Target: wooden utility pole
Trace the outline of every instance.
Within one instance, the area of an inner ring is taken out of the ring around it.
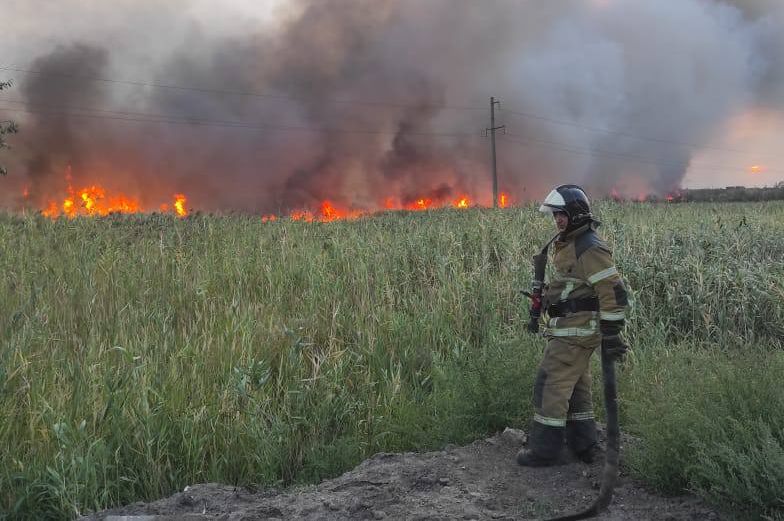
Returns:
[[[500,102],[493,97],[491,97],[491,127],[487,129],[491,137],[492,159],[493,192],[493,207],[497,208],[499,203],[498,198],[499,197],[498,190],[497,165],[496,140],[496,131],[505,128],[504,125],[496,127],[495,122],[495,109],[496,105],[500,106]]]

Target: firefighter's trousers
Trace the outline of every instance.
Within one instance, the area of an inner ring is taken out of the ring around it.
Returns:
[[[578,455],[592,448],[596,444],[597,439],[592,400],[590,361],[593,351],[600,346],[585,347],[569,342],[568,338],[556,338],[549,340],[539,367],[534,387],[533,399],[535,411],[534,421],[529,438],[529,448],[538,456],[545,459],[556,458],[561,450],[565,434],[567,445]]]

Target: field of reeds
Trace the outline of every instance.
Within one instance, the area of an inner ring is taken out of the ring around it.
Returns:
[[[186,219],[158,216],[51,221],[37,216],[0,216],[0,517],[19,519],[62,519],[109,506],[165,496],[191,483],[213,482],[283,486],[337,475],[375,452],[432,448],[469,441],[508,426],[525,428],[531,415],[530,394],[543,340],[526,334],[527,304],[518,292],[530,284],[529,258],[553,233],[552,224],[531,207],[501,210],[452,210],[379,216],[334,223],[262,222],[258,218],[195,216]],[[602,228],[635,299],[626,334],[634,350],[620,371],[622,428],[642,440],[623,456],[630,472],[665,492],[692,491],[737,515],[781,517],[784,507],[784,203],[655,205],[606,203],[598,207]]]

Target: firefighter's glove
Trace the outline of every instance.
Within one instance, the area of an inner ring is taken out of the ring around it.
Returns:
[[[602,352],[612,360],[615,361],[622,362],[627,354],[629,347],[624,341],[620,334],[612,334],[610,335],[603,335],[601,343]]]
[[[542,299],[541,295],[528,293],[525,294],[531,299],[531,306],[529,310],[529,322],[527,328],[528,332],[534,334],[539,333],[539,323],[542,311]]]

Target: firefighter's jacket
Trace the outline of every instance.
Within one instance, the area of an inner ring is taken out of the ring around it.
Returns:
[[[612,252],[596,233],[597,222],[591,222],[558,237],[554,244],[553,265],[552,275],[546,290],[544,299],[546,324],[543,334],[548,338],[557,337],[593,349],[600,344],[600,330],[606,332],[617,332],[623,327],[628,300],[626,289],[612,258]]]

